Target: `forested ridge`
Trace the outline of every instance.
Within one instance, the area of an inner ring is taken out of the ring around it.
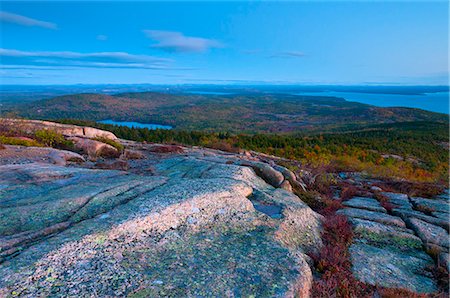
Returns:
[[[447,124],[432,122],[412,122],[388,124],[371,125],[363,127],[356,131],[347,131],[332,133],[312,135],[288,134],[234,134],[227,132],[215,132],[189,131],[134,128],[103,124],[92,121],[86,121],[65,119],[59,121],[64,123],[91,126],[111,131],[120,138],[141,141],[161,143],[175,143],[202,146],[231,151],[237,151],[241,149],[256,151],[290,159],[298,160],[311,167],[325,167],[335,170],[344,170],[365,171],[376,176],[385,177],[403,178],[416,181],[445,182],[448,176],[448,162],[449,158],[448,145],[449,140]]]

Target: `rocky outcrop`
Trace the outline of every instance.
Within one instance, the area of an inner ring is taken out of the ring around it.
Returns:
[[[252,166],[246,166],[242,156],[198,148],[182,148],[182,154],[177,150],[154,150],[154,145],[128,143],[126,149],[139,153],[139,159],[127,158],[128,171],[95,168],[100,166],[90,162],[68,166],[58,165],[48,159],[29,159],[25,156],[13,156],[0,166],[0,293],[28,296],[104,296],[225,296],[229,295],[267,297],[271,296],[308,297],[311,289],[312,275],[305,253],[314,251],[321,246],[321,218],[296,196],[290,192],[266,182],[270,178],[279,187],[285,180],[284,176],[272,167],[258,164],[258,174]]]
[[[90,127],[86,127],[73,125],[63,124],[53,122],[36,120],[19,119],[5,118],[0,118],[0,126],[6,127],[12,129],[22,131],[29,133],[33,133],[39,130],[52,130],[57,132],[65,136],[70,137],[98,138],[105,138],[113,140],[116,140],[117,138],[112,132],[106,131]]]
[[[37,162],[43,162],[50,163],[58,165],[65,165],[68,163],[79,163],[85,161],[84,157],[76,153],[69,151],[50,148],[38,147],[29,147],[8,145],[4,145],[4,149],[0,150],[0,164],[24,163]]]
[[[374,193],[368,192],[366,197],[354,197],[342,202],[345,207],[336,213],[346,215],[353,227],[354,235],[354,241],[349,250],[352,263],[352,272],[356,278],[368,284],[396,288],[404,288],[414,292],[423,293],[436,293],[438,289],[437,281],[433,279],[430,269],[435,266],[433,258],[437,261],[436,265],[447,266],[445,259],[449,248],[448,222],[431,213],[436,209],[445,210],[441,213],[446,213],[448,202],[439,197],[431,199],[417,198],[410,198],[405,194],[389,192],[385,192],[372,188],[370,179],[359,178],[358,181],[354,180],[354,185],[368,189]],[[383,208],[381,203],[377,199],[376,193],[382,194],[383,203],[392,204],[393,208]],[[428,255],[429,250],[434,253]]]
[[[76,149],[80,150],[89,156],[89,158],[94,159],[98,157],[118,157],[120,154],[118,150],[112,146],[103,142],[91,139],[78,137],[69,137],[68,139],[74,143]]]

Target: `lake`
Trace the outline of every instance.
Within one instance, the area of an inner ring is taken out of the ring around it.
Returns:
[[[366,93],[348,92],[326,91],[324,92],[312,92],[296,93],[296,95],[327,96],[341,97],[349,101],[357,102],[382,107],[403,107],[418,108],[429,111],[449,114],[449,92],[445,92],[425,93],[421,95],[393,94],[384,94]]]
[[[113,125],[124,126],[132,128],[132,127],[137,128],[146,128],[151,130],[160,129],[172,129],[172,126],[163,125],[155,124],[148,124],[136,122],[119,121],[109,120],[104,120],[100,121],[97,121],[98,123],[109,124]]]

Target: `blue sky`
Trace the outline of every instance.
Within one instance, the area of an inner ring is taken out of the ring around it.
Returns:
[[[448,84],[448,5],[447,1],[427,2],[250,2],[167,2],[1,2],[0,35],[1,84],[43,84],[152,83],[156,84],[265,82],[270,83],[349,84]]]

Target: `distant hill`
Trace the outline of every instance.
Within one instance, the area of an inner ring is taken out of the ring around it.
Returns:
[[[238,95],[204,95],[168,94],[149,92],[141,93],[125,93],[113,95],[97,94],[77,94],[61,96],[27,103],[13,108],[14,112],[24,117],[48,119],[74,118],[88,120],[100,120],[111,119],[119,121],[132,121],[170,125],[176,129],[189,130],[223,131],[252,133],[257,132],[264,132],[275,133],[279,132],[324,131],[371,124],[419,121],[448,122],[448,115],[410,108],[384,108],[353,102],[348,102],[342,98],[314,96],[299,96],[282,94]]]

